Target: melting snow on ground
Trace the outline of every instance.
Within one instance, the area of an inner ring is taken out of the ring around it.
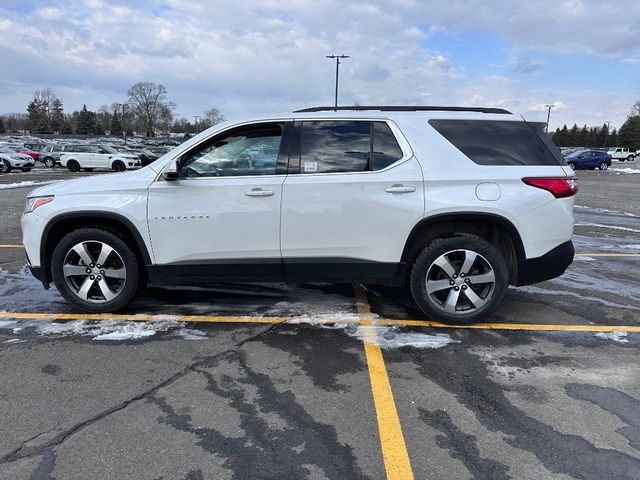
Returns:
[[[629,333],[620,331],[614,331],[612,332],[599,332],[595,334],[596,337],[621,343],[628,343],[627,337]]]
[[[626,167],[628,168],[610,168],[610,171],[615,172],[624,173],[629,174],[640,173],[640,169],[636,169],[630,168]]]
[[[351,328],[346,328],[345,330],[349,336],[368,341],[374,339],[379,346],[384,349],[391,349],[404,347],[425,348],[432,348],[437,349],[453,343],[460,343],[460,341],[452,339],[448,334],[439,333],[434,335],[414,332],[401,332],[395,327],[389,326],[371,325],[364,326],[358,325]]]
[[[9,189],[14,189],[27,187],[31,187],[45,185],[62,181],[63,180],[53,180],[51,181],[24,181],[15,183],[5,184],[0,184],[0,190]]]

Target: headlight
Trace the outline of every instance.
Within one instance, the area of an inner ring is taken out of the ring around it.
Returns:
[[[30,213],[34,211],[41,206],[49,203],[54,200],[54,196],[42,196],[40,197],[33,197],[27,198],[24,212],[25,214]]]

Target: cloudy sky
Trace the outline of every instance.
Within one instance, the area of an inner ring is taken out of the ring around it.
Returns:
[[[546,119],[545,103],[555,103],[550,128],[567,123],[601,125],[608,120],[618,128],[640,96],[640,0],[534,0],[526,2],[507,0],[385,0],[365,2],[348,0],[242,0],[238,1],[132,0],[125,2],[94,0],[0,0],[0,113],[23,112],[35,89],[50,87],[62,98],[67,113],[85,104],[95,110],[102,104],[125,100],[128,87],[141,80],[164,83],[181,116],[201,115],[204,110],[216,106],[230,118],[249,113],[284,111],[333,102],[335,64],[324,55],[340,52],[351,56],[341,67],[340,103],[501,106],[535,120]]]

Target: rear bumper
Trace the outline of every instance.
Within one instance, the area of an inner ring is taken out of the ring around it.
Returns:
[[[516,286],[528,285],[555,278],[563,274],[568,267],[573,261],[575,249],[571,240],[556,247],[540,257],[522,260],[518,260],[518,276]]]

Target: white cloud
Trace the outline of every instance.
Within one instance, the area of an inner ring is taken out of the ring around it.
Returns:
[[[199,114],[212,105],[220,108],[229,116],[331,103],[333,96],[335,63],[324,58],[327,53],[344,53],[352,56],[341,64],[340,102],[345,103],[421,103],[501,106],[534,116],[545,112],[529,108],[553,99],[561,103],[552,113],[552,127],[556,121],[620,124],[635,99],[625,92],[595,92],[577,87],[568,90],[546,87],[544,75],[522,75],[536,79],[538,87],[488,68],[483,74],[469,71],[447,52],[429,48],[429,38],[441,31],[481,31],[504,39],[512,46],[504,58],[507,73],[535,74],[544,68],[544,60],[529,56],[533,49],[605,56],[631,62],[640,60],[638,37],[640,2],[612,3],[542,0],[534,2],[451,0],[445,8],[437,1],[388,0],[364,3],[353,0],[291,0],[285,4],[277,0],[246,0],[242,2],[167,0],[137,0],[119,6],[99,0],[42,1],[34,13],[38,20],[29,22],[21,2],[5,0],[0,8],[0,101],[3,111],[23,111],[34,89],[50,86],[64,99],[67,110],[124,100],[128,87],[140,79],[164,83],[182,115]]]

